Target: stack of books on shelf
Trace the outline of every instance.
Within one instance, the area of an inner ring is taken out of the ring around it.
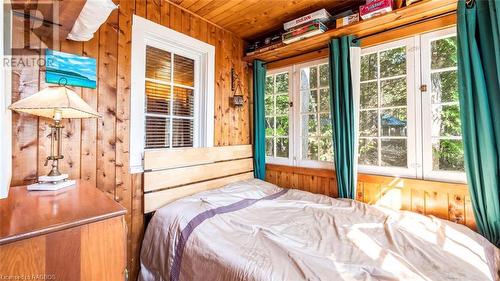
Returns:
[[[299,41],[304,39],[324,32],[328,29],[327,26],[331,21],[332,19],[331,15],[324,9],[322,9],[317,11],[293,20],[285,23],[284,24],[285,33],[282,36],[282,40],[284,44],[288,44]]]
[[[284,45],[282,41],[282,32],[277,32],[275,33],[270,35],[264,38],[257,40],[254,41],[249,44],[246,49],[246,55],[248,56],[257,54],[265,52],[273,49],[278,48]]]
[[[366,4],[361,6],[360,6],[359,10],[360,16],[363,20],[369,19],[389,12],[393,10],[393,0],[366,0]],[[411,5],[411,1],[406,1],[409,2]]]

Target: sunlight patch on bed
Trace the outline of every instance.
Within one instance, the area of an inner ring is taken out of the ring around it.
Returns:
[[[442,246],[443,250],[459,258],[473,266],[486,276],[488,277],[488,280],[492,280],[491,275],[489,268],[487,264],[487,259],[484,250],[484,248],[475,241],[467,236],[463,234],[448,226],[445,226],[445,230],[446,238]]]
[[[368,235],[360,230],[361,229],[379,227],[383,227],[383,224],[365,223],[367,224],[359,224],[353,225],[347,235],[350,240],[355,244],[357,248],[373,260],[380,262],[380,267],[384,270],[400,278],[411,280],[416,280],[425,279],[425,276],[421,276],[421,274],[414,273],[408,266],[398,259],[394,254],[387,250],[382,248],[379,244]]]

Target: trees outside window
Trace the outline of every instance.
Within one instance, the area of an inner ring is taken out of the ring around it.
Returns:
[[[333,130],[331,121],[329,83],[329,69],[327,59],[307,63],[269,71],[266,78],[265,109],[266,137],[266,154],[268,163],[281,164],[320,168],[333,168],[333,143],[332,136]]]
[[[359,155],[358,163],[362,172],[377,173],[396,176],[407,176],[426,179],[453,181],[465,181],[463,147],[462,143],[458,94],[457,67],[457,41],[454,29],[447,29],[373,47],[363,49],[360,61],[360,74]]]

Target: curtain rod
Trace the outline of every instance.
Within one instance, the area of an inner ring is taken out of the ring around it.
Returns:
[[[358,41],[366,38],[384,33],[395,30],[422,23],[437,19],[443,17],[454,14],[457,12],[455,11],[451,11],[439,15],[428,18],[415,21],[405,24],[381,31],[366,35],[353,39],[352,43],[356,43]],[[315,49],[308,52],[295,55],[266,62],[262,63],[265,65],[279,61],[296,57],[309,53],[316,52],[321,50],[325,48],[326,47],[320,47],[322,48]],[[468,0],[473,2],[475,1],[473,0]]]
[[[352,40],[352,43],[355,43],[360,40],[370,37],[385,33],[386,32],[397,30],[410,26],[411,26],[430,21],[443,17],[454,14],[457,12],[455,11],[451,11],[436,16],[412,22],[399,26],[395,27],[385,30],[370,34],[358,37]]]

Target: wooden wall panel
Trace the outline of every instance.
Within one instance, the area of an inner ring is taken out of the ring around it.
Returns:
[[[93,119],[65,121],[63,154],[65,158],[61,163],[61,170],[70,174],[72,178],[80,178],[97,186],[129,210],[126,219],[129,232],[128,265],[132,281],[138,273],[139,253],[144,230],[142,194],[143,185],[142,174],[129,175],[130,64],[131,28],[133,13],[213,45],[216,47],[214,129],[214,144],[220,146],[246,144],[250,144],[250,96],[248,92],[248,65],[242,61],[244,42],[236,35],[220,28],[166,0],[114,0],[119,6],[119,10],[114,11],[90,41],[84,42],[56,41],[50,48],[97,59],[98,77],[98,89],[74,88],[82,97],[88,103],[102,114],[103,118],[98,120]],[[50,120],[22,114],[13,113],[13,172],[11,185],[21,185],[33,183],[37,176],[46,174],[49,168],[43,165],[48,152],[50,142],[48,125]],[[36,68],[13,68],[13,101],[32,95],[42,88],[46,87],[44,70]],[[245,106],[234,109],[230,104],[231,91],[230,86],[230,73],[233,67],[242,82],[242,93],[245,99]],[[23,43],[23,29],[13,32],[13,42]],[[25,56],[41,56],[40,51],[27,49],[18,54]],[[22,22],[13,27],[24,26]]]
[[[270,182],[279,186],[288,188],[292,188],[334,197],[338,197],[338,192],[336,182],[335,174],[332,170],[324,169],[319,169],[303,168],[287,166],[266,164],[266,181]]]
[[[117,28],[118,18],[118,12],[112,12],[107,21],[103,24],[99,30],[98,85],[98,102],[97,111],[101,114],[102,118],[98,120],[97,143],[97,187],[101,189],[112,197],[115,198],[116,152],[116,123],[117,89],[117,47],[118,32]]]
[[[120,4],[118,41],[117,58],[117,80],[116,135],[116,152],[115,191],[115,200],[129,210],[125,216],[125,220],[131,231],[132,229],[132,178],[128,171],[129,167],[129,141],[130,101],[131,59],[132,19],[135,8],[134,1],[122,1]],[[127,236],[127,257],[133,257],[132,239],[131,235]],[[132,265],[132,259],[128,258],[127,265],[129,269]]]
[[[64,152],[64,158],[60,163],[60,169],[63,171],[68,171],[70,178],[80,178],[80,173],[81,137],[81,124],[82,120],[78,119],[68,119],[61,122],[64,126],[62,140],[62,149]],[[61,42],[60,49],[63,52],[77,54],[81,54],[83,50],[83,46],[81,42],[77,42],[66,40]],[[69,87],[81,96],[82,92],[82,87]]]
[[[383,206],[399,210],[408,210],[427,215],[431,215],[466,225],[475,231],[476,227],[466,184],[459,184],[389,177],[363,174],[359,174],[356,195],[356,200],[369,204]],[[326,169],[315,169],[267,164],[266,169],[266,181],[270,182],[282,187],[293,188],[338,198],[338,191],[334,171]]]
[[[80,168],[81,179],[89,182],[94,185],[96,185],[97,179],[97,128],[99,120],[95,119],[83,119],[81,127],[81,149],[80,162],[83,163]],[[82,55],[97,58],[99,53],[99,33],[97,32],[94,36],[94,38],[88,41],[83,43],[83,51]],[[97,103],[98,89],[82,88],[82,98],[93,108],[97,109]]]
[[[32,182],[36,179],[38,167],[38,117],[26,114],[14,112],[12,116],[12,185],[21,185],[27,182]],[[22,67],[12,67],[12,100],[13,102],[31,95],[35,93],[39,90],[39,68],[35,66],[30,68]],[[28,42],[24,42],[23,23],[19,17],[13,17],[13,27],[12,36],[13,46],[19,47],[24,47],[24,50],[14,50],[13,55],[24,57],[33,57],[37,58],[41,55],[38,50],[29,49]],[[34,45],[40,44],[40,40],[35,40]]]
[[[47,118],[39,118],[38,131],[38,167],[38,174],[48,174],[51,168],[50,165],[45,165],[47,156],[49,156],[50,152],[51,136],[50,138],[51,130],[50,126],[51,120]],[[39,89],[42,89],[50,85],[45,82],[45,72],[42,68],[39,72]],[[61,45],[59,41],[52,42],[51,40],[46,40],[45,45],[49,48],[56,50],[60,50]],[[62,123],[65,127],[63,131],[63,139],[66,141],[68,120],[63,120]],[[58,161],[62,167],[67,159],[63,159]]]

